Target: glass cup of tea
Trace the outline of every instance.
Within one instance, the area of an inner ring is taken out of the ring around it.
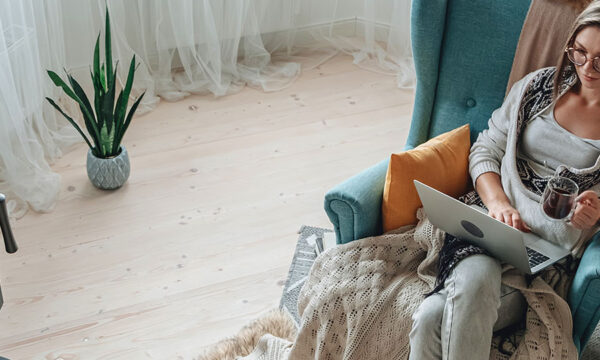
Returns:
[[[577,198],[579,191],[578,185],[571,179],[564,177],[553,177],[548,182],[541,199],[541,204],[543,212],[549,220],[555,220],[570,221],[572,215],[575,209],[576,203],[575,199]]]

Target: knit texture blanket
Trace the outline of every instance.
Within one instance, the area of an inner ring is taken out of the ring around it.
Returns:
[[[383,235],[359,240],[327,250],[316,259],[309,276],[300,294],[298,308],[302,321],[296,340],[292,342],[269,335],[263,336],[252,353],[241,360],[268,360],[343,359],[348,360],[407,359],[409,354],[409,334],[412,324],[412,315],[435,284],[437,257],[443,243],[445,233],[431,225],[420,208],[417,214],[420,221],[416,226],[408,226]],[[527,359],[532,360],[577,359],[577,352],[572,340],[572,320],[568,305],[559,294],[565,294],[566,282],[550,270],[527,286],[522,276],[517,276],[515,270],[506,266],[503,273],[503,283],[521,290],[530,305],[527,314],[526,331],[516,334],[518,346],[510,357],[498,351],[498,337],[493,340],[490,359]]]

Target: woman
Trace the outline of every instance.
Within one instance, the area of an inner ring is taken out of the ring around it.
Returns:
[[[597,224],[600,216],[600,141],[600,0],[595,0],[576,19],[567,42],[565,52],[557,67],[541,69],[528,75],[513,86],[502,106],[493,113],[489,123],[489,129],[482,132],[471,149],[469,160],[470,173],[476,190],[461,199],[470,204],[476,203],[487,208],[490,216],[522,231],[531,231],[570,250],[574,256],[581,256],[585,243],[598,229]],[[489,359],[493,327],[498,317],[498,309],[501,304],[500,296],[502,269],[499,261],[487,255],[485,251],[448,235],[440,256],[440,270],[436,289],[425,299],[413,317],[413,327],[410,335],[411,359]],[[549,178],[555,175],[568,177],[578,183],[581,191],[570,223],[548,220],[542,213],[539,203],[540,197]]]

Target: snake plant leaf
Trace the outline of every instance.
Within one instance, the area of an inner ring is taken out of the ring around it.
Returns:
[[[53,71],[49,70],[46,71],[53,82],[57,87],[61,87],[66,94],[73,99],[78,102],[79,102],[79,100],[75,93],[69,87],[60,77],[60,76]]]
[[[79,104],[82,108],[84,115],[90,118],[94,118],[87,110],[84,105],[82,101],[68,85],[54,72],[50,70],[46,70],[55,85],[62,88],[65,93]]]
[[[86,110],[93,116],[94,112],[92,107],[87,96],[84,91],[80,85],[71,75],[67,75],[69,81],[75,93],[82,101],[83,105],[84,105]],[[95,123],[95,117],[91,117],[93,118],[89,120],[94,120]]]
[[[100,71],[100,80],[102,87],[101,86],[102,93],[106,92],[107,91],[106,76],[105,65],[104,62],[101,66]]]
[[[111,132],[108,131],[106,126],[104,126],[101,130],[101,134],[100,143],[101,153],[102,157],[107,157],[115,155],[117,155],[112,152],[112,148],[114,137],[114,130]]]
[[[125,93],[125,97],[129,98],[130,91],[132,87],[134,76],[135,71],[137,67],[136,67],[135,63],[136,55],[134,54],[130,63],[129,72],[128,70],[128,75],[125,88],[124,87]]]
[[[91,105],[84,91],[80,85],[71,75],[67,75],[70,83],[76,95],[81,99],[80,108],[82,112],[85,124],[88,131],[91,135],[94,140],[95,144],[98,145],[98,139],[100,134],[98,125]],[[85,115],[90,113],[90,116]]]
[[[114,120],[115,122],[116,133],[118,134],[122,128],[124,124],[128,102],[133,82],[134,74],[136,66],[135,65],[135,54],[130,63],[127,80],[124,88],[120,93],[116,103]],[[112,151],[115,151],[114,146]]]
[[[98,35],[95,46],[93,64],[93,72],[92,79],[95,83],[96,78],[98,78],[99,80],[100,74],[100,51],[99,47],[100,47],[99,43],[100,39],[100,34],[98,34]]]
[[[118,135],[120,132],[123,126],[124,119],[120,113],[116,111],[116,110],[120,108],[120,104],[124,101],[123,92],[122,90],[119,94],[116,105],[115,109],[114,120],[114,130],[115,136],[113,140],[117,139]],[[113,141],[111,153],[117,153],[118,151],[119,144]]]
[[[135,63],[135,53],[130,63],[127,80],[124,89],[122,90],[124,102],[121,104],[121,108],[117,111],[122,114],[122,119],[124,119],[128,100],[129,98],[132,87],[134,77],[134,73],[136,68]]]
[[[53,100],[48,97],[46,97],[47,101],[56,109],[71,123],[84,139],[88,145],[91,150],[96,154],[96,150],[95,149],[90,142],[77,123],[60,108]]]
[[[110,75],[109,82],[111,85],[104,97],[102,105],[102,110],[104,119],[107,129],[107,133],[111,133],[113,125],[114,119],[113,107],[115,103],[116,81],[115,82],[116,73],[117,69],[115,67],[115,73]]]
[[[104,120],[101,109],[101,102],[103,91],[102,84],[100,80],[100,74],[96,75],[97,74],[92,74],[92,81],[94,89],[94,108],[96,113],[98,130],[104,126]]]
[[[115,136],[115,140],[116,144],[120,144],[122,140],[124,135],[130,124],[133,116],[138,106],[145,94],[145,92],[139,96],[133,104],[128,113],[127,118],[121,130],[117,136]],[[113,147],[114,149],[114,144]]]
[[[113,74],[112,58],[111,37],[110,20],[109,12],[108,10],[108,5],[106,8],[106,14],[105,19],[106,17],[105,30],[105,47],[106,69],[106,76],[109,77]],[[110,88],[112,86],[110,77],[108,80],[107,88]]]
[[[116,106],[115,104],[114,118],[115,126],[121,126],[123,123],[125,115],[125,111],[121,109],[126,109],[127,101],[124,97],[124,92],[125,91],[121,90],[117,99]],[[122,105],[125,104],[125,106]]]

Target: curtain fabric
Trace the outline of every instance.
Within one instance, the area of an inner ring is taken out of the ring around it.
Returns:
[[[113,44],[113,59],[120,62],[118,77],[122,84],[126,78],[127,65],[134,53],[139,64],[135,77],[132,99],[146,90],[139,112],[151,111],[161,100],[176,101],[191,94],[209,94],[220,97],[250,86],[267,92],[280,90],[290,85],[304,69],[320,64],[340,52],[352,55],[356,64],[366,69],[395,76],[399,87],[412,88],[415,80],[409,38],[410,0],[169,0],[108,0]],[[61,181],[48,165],[70,144],[81,140],[70,126],[44,101],[46,96],[58,99],[74,118],[79,118],[78,108],[49,81],[44,69],[51,69],[61,74],[64,67],[86,86],[90,86],[89,71],[94,43],[99,32],[104,33],[104,2],[93,0],[0,0],[0,192],[7,194],[11,216],[21,217],[29,206],[38,211],[49,211],[56,201]]]
[[[325,26],[315,27],[309,31],[312,41],[308,42],[307,47],[314,48],[316,44],[321,44],[321,47],[334,49],[352,56],[356,65],[367,70],[395,76],[398,87],[403,88],[414,88],[416,81],[416,77],[412,60],[412,52],[410,40],[410,0],[366,0],[362,2],[362,9],[356,18],[355,31],[350,33],[341,29],[338,19],[343,19],[342,10],[346,2],[338,0],[330,1],[328,21]]]
[[[247,85],[267,91],[276,91],[290,84],[300,74],[300,64],[292,62],[272,63],[270,54],[261,38],[260,20],[264,10],[256,1],[188,0],[169,1],[153,0],[118,0],[109,3],[115,33],[119,35],[116,44],[116,55],[121,58],[129,58],[135,53],[142,62],[140,74],[136,75],[139,89],[150,89],[145,105],[152,106],[158,101],[157,96],[168,101],[176,101],[190,94],[210,93],[220,96],[237,91]]]
[[[28,205],[39,211],[47,211],[51,209],[56,200],[60,185],[60,177],[50,169],[49,162],[61,155],[61,149],[78,140],[73,130],[57,117],[44,100],[44,96],[58,97],[56,91],[45,79],[44,69],[49,68],[61,69],[65,63],[64,43],[62,33],[61,16],[57,0],[22,0],[18,1],[0,0],[0,191],[7,195],[9,212],[12,216],[20,217],[27,211]]]

